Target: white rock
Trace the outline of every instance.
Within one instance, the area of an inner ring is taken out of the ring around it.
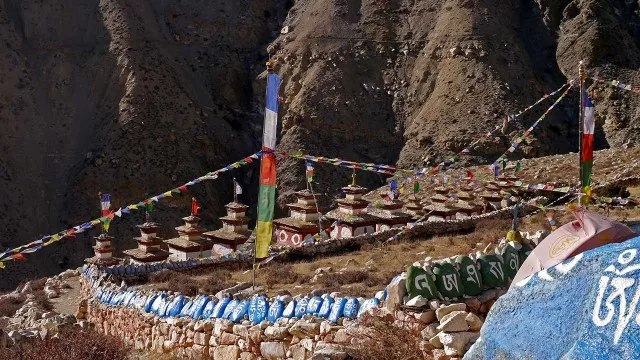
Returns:
[[[437,328],[439,331],[446,332],[463,332],[469,330],[469,326],[465,320],[467,313],[463,311],[455,311],[450,313],[443,317],[440,324]]]
[[[415,307],[422,307],[427,305],[428,304],[428,300],[425,298],[419,295],[410,300],[405,304],[406,306]]]
[[[454,303],[454,304],[443,306],[435,310],[438,321],[442,321],[442,318],[448,314],[454,311],[465,311],[466,309],[466,304],[464,303]]]
[[[262,342],[260,345],[260,351],[262,355],[265,359],[272,360],[278,360],[286,358],[286,350],[284,344],[280,342]]]
[[[476,315],[472,313],[468,313],[466,317],[465,316],[465,320],[469,326],[470,330],[473,331],[479,331],[483,325],[483,321]]]
[[[465,351],[465,347],[471,342],[475,342],[479,336],[479,332],[462,332],[450,333],[442,332],[438,334],[440,341],[444,345],[445,354],[451,356],[459,356],[463,355]]]

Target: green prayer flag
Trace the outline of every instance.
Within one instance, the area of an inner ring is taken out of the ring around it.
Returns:
[[[502,164],[503,170],[505,170],[507,165],[507,162],[505,158],[502,159]]]
[[[521,167],[521,163],[518,161],[514,170],[514,174],[518,172],[519,170],[520,172]]]
[[[419,181],[416,181],[414,184],[414,194],[418,193],[420,190],[420,185]]]

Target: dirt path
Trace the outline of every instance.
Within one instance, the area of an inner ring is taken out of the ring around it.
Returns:
[[[50,300],[54,307],[54,311],[61,314],[75,314],[77,310],[81,297],[79,277],[73,277],[66,280],[71,288],[65,290],[65,292],[61,294],[59,298],[52,299]]]

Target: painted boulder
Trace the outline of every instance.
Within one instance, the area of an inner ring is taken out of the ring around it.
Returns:
[[[503,260],[505,277],[509,279],[513,279],[518,271],[521,265],[520,260],[520,255],[518,251],[515,247],[516,246],[520,247],[520,244],[515,244],[510,242],[503,249],[502,253],[501,253]]]
[[[184,306],[185,298],[183,295],[177,295],[172,301],[167,308],[165,315],[166,316],[174,317],[179,315],[182,308]]]
[[[343,312],[343,316],[347,318],[353,319],[357,318],[357,316],[360,306],[358,299],[354,298],[349,298],[346,302],[344,306]]]
[[[201,295],[194,303],[192,307],[190,316],[194,319],[196,320],[200,319],[205,308],[207,304],[211,299],[207,296]]]
[[[180,312],[180,316],[190,316],[191,312],[191,308],[193,307],[194,301],[190,299],[186,303],[183,307]]]
[[[303,299],[299,300],[297,304],[294,313],[295,318],[300,318],[307,313],[307,309],[309,301],[308,297]]]
[[[231,313],[228,319],[236,323],[240,322],[245,319],[244,318],[247,313],[250,303],[249,301],[245,300],[239,302]]]
[[[293,300],[289,302],[285,308],[282,314],[282,317],[289,318],[291,318],[295,316],[295,310],[297,305],[297,301],[295,300]]]
[[[203,319],[207,319],[211,318],[212,315],[217,304],[218,303],[214,300],[210,300],[207,304],[203,310],[201,318]]]
[[[478,340],[465,355],[464,359],[577,359],[640,359],[640,247],[640,236],[618,244],[610,244],[587,251],[554,266],[536,273],[512,285],[507,293],[496,301],[486,319]]]
[[[157,297],[156,298],[151,306],[150,312],[157,314],[158,314],[159,310],[164,306],[165,299],[166,299],[166,293],[162,293]]]
[[[505,275],[503,261],[496,255],[490,255],[484,254],[478,258],[481,268],[480,267],[483,283],[486,288],[501,288],[506,286],[507,279]]]
[[[379,306],[380,302],[381,301],[376,298],[373,298],[365,300],[358,311],[357,317],[359,317],[367,311],[371,309],[377,308]]]
[[[324,318],[328,318],[331,312],[331,310],[335,301],[332,297],[328,296],[327,295],[324,300],[320,309],[318,313],[318,316]]]
[[[460,275],[464,290],[464,293],[469,296],[474,296],[478,295],[482,293],[483,287],[482,279],[479,268],[479,265],[475,262],[468,256],[458,256],[455,260]]]
[[[266,298],[262,296],[254,296],[250,302],[248,313],[250,321],[254,323],[259,323],[263,321],[267,316],[268,308],[267,310],[268,304]]]
[[[227,305],[222,316],[223,319],[228,319],[235,308],[239,303],[239,301],[235,299],[234,299]]]
[[[439,297],[439,293],[434,280],[434,275],[428,272],[423,268],[414,266],[410,266],[407,271],[407,277],[405,282],[409,300],[419,295],[427,299],[435,299]]]
[[[274,300],[270,305],[268,311],[267,320],[270,322],[274,323],[278,318],[282,317],[283,312],[285,307],[283,301],[279,300]]]
[[[435,278],[435,283],[438,290],[444,299],[456,299],[461,298],[464,294],[464,287],[460,275],[453,265],[446,262],[434,264],[433,271]]]
[[[222,318],[227,307],[231,301],[231,299],[227,297],[225,297],[217,303],[215,307],[211,316],[211,317],[216,318]]]
[[[317,315],[322,305],[323,301],[323,299],[319,296],[314,296],[309,300],[306,313],[308,314]]]
[[[144,306],[144,311],[148,313],[151,312],[151,308],[156,299],[159,295],[159,293],[154,293],[148,297]]]
[[[347,299],[343,297],[335,300],[334,304],[332,305],[330,314],[329,315],[328,319],[330,322],[337,323],[340,318],[343,317],[344,308],[347,301]]]

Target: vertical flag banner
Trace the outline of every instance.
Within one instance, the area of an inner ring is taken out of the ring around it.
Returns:
[[[263,134],[263,150],[261,168],[261,174],[258,201],[258,211],[257,232],[255,248],[255,259],[262,259],[267,258],[269,246],[272,240],[273,226],[273,218],[275,198],[276,182],[276,159],[274,151],[276,145],[277,135],[278,90],[280,82],[280,77],[274,73],[269,63],[268,68],[266,96],[265,120]]]
[[[311,183],[313,182],[314,172],[314,166],[312,161],[306,160],[305,159],[306,171],[307,182]]]
[[[420,190],[420,184],[418,180],[416,179],[414,183],[414,194],[417,194]]]
[[[192,208],[191,213],[193,216],[197,216],[200,208],[198,203],[195,197],[192,197]]]
[[[104,216],[108,215],[110,212],[110,205],[111,207],[110,198],[110,194],[100,194],[101,210],[101,215]]]
[[[590,196],[591,173],[593,165],[593,148],[595,117],[595,108],[590,98],[585,94],[584,125],[583,129],[582,148],[581,156],[582,170],[582,180],[581,178],[584,193]]]

